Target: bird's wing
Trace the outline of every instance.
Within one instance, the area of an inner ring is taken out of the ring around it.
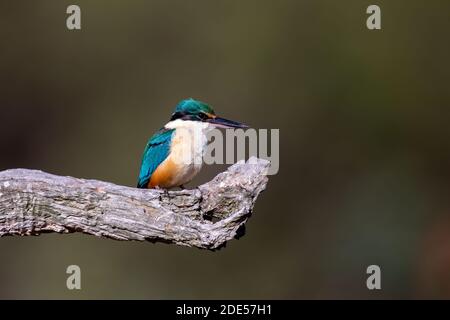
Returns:
[[[171,137],[175,130],[173,129],[164,129],[159,130],[156,134],[152,136],[147,144],[143,154],[137,188],[146,188],[151,177],[151,176],[158,166],[166,159],[170,152]]]

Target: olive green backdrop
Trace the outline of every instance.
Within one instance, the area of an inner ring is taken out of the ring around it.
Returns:
[[[37,237],[9,237],[0,239],[0,298],[319,298],[450,298],[450,130],[449,125],[450,29],[449,0],[416,1],[248,0],[49,1],[19,1],[2,1],[0,7],[0,169],[24,167],[40,169],[56,174],[105,180],[124,185],[135,186],[142,151],[149,136],[167,121],[177,101],[190,96],[211,103],[219,114],[261,128],[280,128],[280,169],[258,201],[244,237],[216,253],[162,244],[112,241],[85,235],[44,235]],[[82,267],[82,291],[67,291],[65,268],[72,263]],[[82,31],[66,30],[66,7],[75,2],[82,9]],[[366,27],[366,7],[376,3],[382,8],[382,31],[369,31]],[[382,268],[382,291],[366,290],[366,268],[373,263]],[[224,167],[209,167],[190,186],[206,181]]]

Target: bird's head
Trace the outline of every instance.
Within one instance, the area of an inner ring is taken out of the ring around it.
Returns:
[[[203,102],[195,100],[191,98],[190,99],[182,100],[176,107],[174,112],[171,117],[171,121],[179,120],[202,122],[210,124],[217,127],[230,128],[249,128],[245,124],[223,118],[217,116],[212,108],[207,104]]]

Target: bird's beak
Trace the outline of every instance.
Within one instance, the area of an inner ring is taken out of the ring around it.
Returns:
[[[206,120],[206,122],[213,124],[215,126],[225,128],[240,128],[244,129],[249,128],[249,126],[235,121],[230,120],[215,116],[216,117],[212,117]]]

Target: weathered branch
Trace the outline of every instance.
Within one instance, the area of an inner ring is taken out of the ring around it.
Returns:
[[[207,183],[193,190],[171,191],[137,189],[100,181],[58,176],[34,170],[18,169],[8,170],[0,172],[0,236],[15,235],[38,235],[45,232],[69,233],[78,232],[120,240],[144,240],[164,242],[207,249],[215,249],[223,246],[225,242],[237,236],[249,217],[257,197],[266,188],[269,161],[253,158],[246,162],[239,162]]]

